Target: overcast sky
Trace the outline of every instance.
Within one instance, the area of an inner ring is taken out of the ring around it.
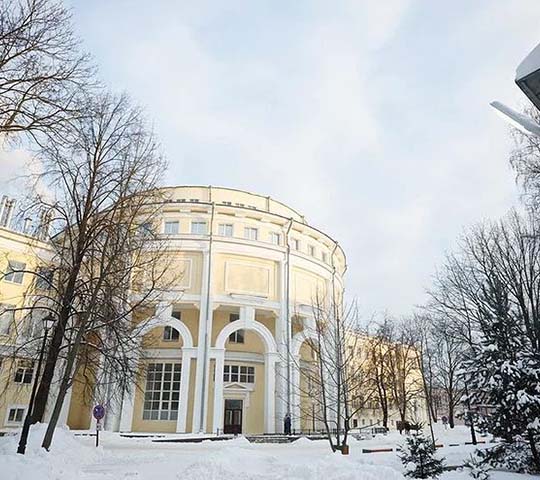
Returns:
[[[507,159],[511,146],[506,125],[487,105],[494,98],[518,107],[522,98],[513,81],[516,65],[540,40],[540,5],[538,0],[482,0],[424,1],[406,0],[164,1],[72,0],[77,30],[99,66],[102,79],[114,89],[127,91],[147,108],[170,162],[168,184],[208,184],[240,188],[275,197],[304,213],[309,222],[339,240],[348,256],[348,293],[357,297],[366,312],[388,310],[397,315],[409,313],[414,305],[422,302],[433,271],[464,227],[478,220],[500,216],[517,202],[518,192]]]

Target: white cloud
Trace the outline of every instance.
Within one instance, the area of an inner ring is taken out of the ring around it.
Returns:
[[[496,98],[513,104],[520,96],[513,84],[514,68],[537,40],[537,1],[513,3],[502,0],[474,3],[459,0],[453,3],[394,0],[379,2],[365,0],[277,2],[218,1],[184,2],[163,1],[101,2],[73,2],[75,18],[90,50],[95,54],[105,80],[117,89],[126,90],[148,107],[171,163],[169,182],[234,186],[272,195],[303,212],[309,220],[338,239],[346,249],[349,261],[348,286],[368,309],[389,309],[401,314],[423,299],[422,291],[444,249],[449,248],[464,225],[484,217],[500,215],[515,201],[516,190],[506,157],[509,146],[506,127],[491,113],[487,102]]]

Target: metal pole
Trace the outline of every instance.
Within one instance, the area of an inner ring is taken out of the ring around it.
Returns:
[[[285,234],[286,260],[285,283],[285,301],[286,333],[286,340],[287,362],[286,366],[287,380],[287,413],[290,417],[291,413],[291,405],[292,401],[291,394],[291,339],[292,335],[290,317],[290,246],[289,235],[294,220],[291,218]]]
[[[34,381],[28,408],[23,426],[21,433],[21,437],[18,446],[17,453],[21,454],[25,454],[30,425],[31,425],[34,402],[37,388],[38,380],[40,373],[47,338],[48,334],[48,329],[49,328],[45,327],[43,340],[42,342],[37,368],[34,377]]]

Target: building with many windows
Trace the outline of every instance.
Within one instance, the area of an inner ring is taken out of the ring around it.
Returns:
[[[309,224],[299,212],[269,197],[229,188],[184,186],[164,188],[165,199],[161,215],[150,227],[165,238],[178,281],[163,293],[141,338],[142,345],[151,345],[140,360],[143,382],[126,393],[121,401],[103,398],[107,411],[104,428],[116,431],[137,432],[191,432],[270,433],[282,430],[285,413],[292,412],[293,429],[309,429],[308,421],[302,418],[294,384],[301,380],[296,366],[310,359],[306,343],[313,321],[312,302],[316,292],[342,292],[346,261],[344,252],[333,238]],[[28,280],[23,273],[10,274],[9,269],[17,262],[46,269],[47,245],[31,236],[11,231],[5,221],[0,228],[0,270],[5,273],[0,284],[0,302],[4,312],[0,318],[0,347],[6,350],[30,332],[13,326],[26,323],[15,307],[28,300]],[[0,394],[0,428],[20,425],[26,408],[33,371],[32,359],[5,359],[0,371],[0,384],[7,385]],[[68,395],[60,420],[75,429],[91,428],[91,406],[83,393],[88,385],[75,381]],[[1,376],[10,375],[11,382]]]

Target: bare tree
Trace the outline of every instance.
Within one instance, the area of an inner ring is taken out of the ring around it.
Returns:
[[[335,296],[329,301],[318,296],[314,301],[312,307],[314,318],[313,330],[306,342],[312,354],[312,361],[308,363],[297,363],[296,367],[301,371],[302,380],[297,387],[300,398],[311,399],[311,402],[300,402],[301,415],[317,423],[322,425],[332,450],[346,452],[348,448],[347,441],[353,418],[364,405],[366,392],[367,378],[365,372],[365,363],[367,359],[362,352],[362,346],[365,340],[365,335],[361,329],[357,309],[354,304],[345,309],[342,305],[341,300]]]
[[[34,136],[45,133],[47,136],[56,131],[59,124],[74,114],[78,107],[77,98],[81,91],[87,88],[93,76],[93,70],[89,63],[88,55],[81,53],[80,43],[73,32],[70,12],[57,0],[0,0],[0,136],[16,134],[24,132]]]
[[[385,428],[388,428],[389,413],[392,403],[392,394],[391,390],[388,366],[392,331],[393,326],[389,317],[385,317],[382,322],[377,325],[375,331],[371,333],[364,346],[368,360],[366,367],[366,374],[368,378],[369,386],[370,396],[376,400],[382,414],[382,423]]]
[[[439,385],[437,379],[437,350],[433,327],[433,319],[427,315],[415,314],[412,319],[412,327],[414,330],[414,334],[416,341],[416,350],[418,358],[418,364],[421,371],[424,394],[427,406],[428,414],[433,422],[437,422],[438,413],[437,408],[437,394]]]
[[[512,130],[512,135],[515,145],[510,157],[510,163],[523,187],[525,191],[525,196],[526,204],[532,207],[533,212],[536,210],[540,202],[540,140],[537,136],[526,133],[516,128]],[[540,111],[530,103],[524,109],[525,114],[540,125]]]
[[[454,337],[451,333],[451,329],[448,324],[448,319],[443,317],[436,320],[432,330],[435,346],[435,367],[437,386],[443,391],[448,411],[448,420],[450,428],[454,428],[455,424],[456,408],[462,403],[465,391],[465,388],[461,372],[465,358],[466,347],[459,338]]]
[[[496,390],[497,382],[492,383],[494,393],[490,394],[485,387],[479,388],[477,379],[484,377],[474,375],[475,358],[489,351],[484,349],[486,338],[493,342],[493,329],[511,326],[514,332],[508,352],[501,351],[499,355],[526,355],[529,362],[538,361],[540,342],[540,245],[535,213],[530,212],[524,216],[512,211],[507,217],[500,221],[476,226],[468,231],[461,241],[459,251],[449,256],[430,293],[431,297],[429,308],[447,320],[447,341],[444,349],[453,357],[455,353],[468,359],[463,386],[468,391],[464,397],[468,405],[473,441],[475,436],[470,411],[474,404],[492,403],[496,413],[503,403]],[[524,426],[521,435],[531,438],[529,442],[534,455],[536,430]],[[528,404],[522,401],[519,405],[506,405],[501,414],[507,417],[514,407],[517,412]],[[513,426],[521,425],[521,419],[517,417],[510,420]],[[490,368],[498,369],[500,357],[490,364]],[[499,425],[510,425],[505,417]],[[519,340],[521,347],[511,350]],[[519,363],[513,356],[507,361]],[[495,337],[495,341],[502,342],[503,338]],[[455,395],[459,396],[459,387]],[[503,379],[505,374],[499,372]]]
[[[418,353],[413,329],[407,323],[403,322],[396,325],[391,338],[392,342],[388,345],[389,351],[387,362],[388,379],[391,391],[391,398],[398,411],[402,424],[404,424],[410,419],[416,422],[418,421],[418,414],[419,404],[423,399],[423,385],[422,372],[418,360]]]
[[[81,366],[95,364],[98,357],[109,376],[108,382],[121,390],[132,382],[137,370],[134,352],[139,347],[138,336],[142,324],[134,323],[134,314],[156,303],[161,282],[170,280],[164,245],[153,233],[153,224],[163,202],[161,191],[157,187],[165,166],[153,134],[148,128],[141,110],[133,105],[127,97],[103,94],[96,97],[88,97],[83,108],[85,115],[71,120],[62,130],[62,136],[47,144],[40,157],[44,167],[39,179],[49,187],[48,195],[38,195],[31,207],[47,213],[50,245],[53,250],[51,261],[54,279],[48,292],[43,293],[42,298],[57,318],[36,397],[33,420],[41,421],[48,402],[54,402],[43,446],[49,448],[65,397]],[[61,373],[55,397],[50,394],[56,371]]]

